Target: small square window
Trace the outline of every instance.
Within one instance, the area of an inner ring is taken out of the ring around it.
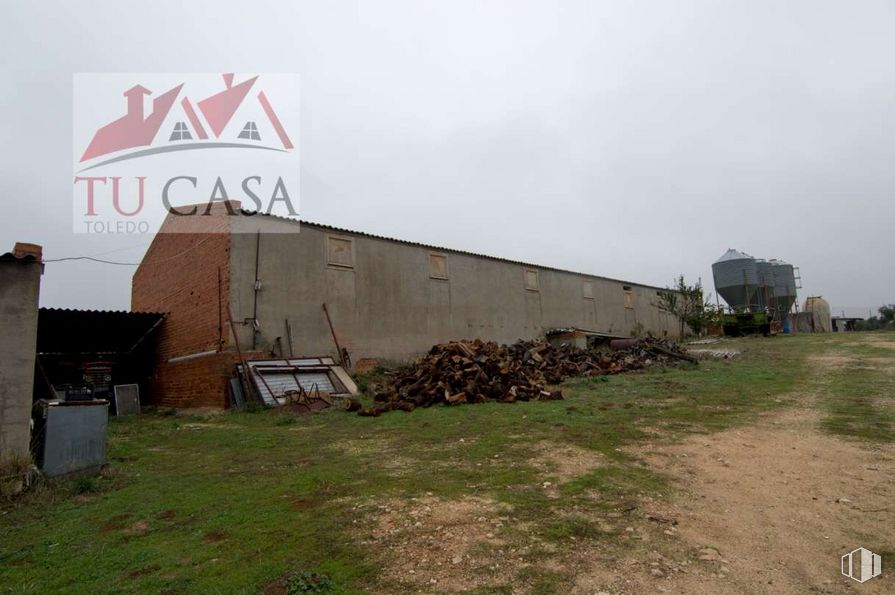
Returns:
[[[353,241],[348,238],[329,236],[327,238],[327,261],[329,265],[348,268],[353,268],[354,261],[353,256]]]
[[[532,291],[539,291],[538,271],[533,269],[524,269],[524,283],[525,289]]]
[[[448,279],[448,269],[447,256],[443,254],[436,254],[429,254],[429,277],[433,279],[446,280]]]
[[[584,281],[582,285],[583,297],[586,299],[593,299],[593,286],[592,282],[588,281]]]

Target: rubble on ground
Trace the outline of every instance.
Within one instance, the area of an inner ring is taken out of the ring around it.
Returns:
[[[735,357],[740,354],[740,351],[729,349],[689,349],[688,352],[698,359],[730,359]]]
[[[478,340],[446,343],[434,346],[426,356],[397,372],[384,389],[375,394],[373,407],[359,408],[358,415],[376,416],[394,410],[412,411],[416,408],[440,404],[451,405],[492,401],[503,403],[534,400],[558,400],[563,398],[561,390],[547,388],[571,377],[615,374],[679,360],[695,361],[674,342],[666,339],[646,338],[626,341],[611,349],[582,349],[565,344],[557,347],[543,341],[520,341],[510,346]]]

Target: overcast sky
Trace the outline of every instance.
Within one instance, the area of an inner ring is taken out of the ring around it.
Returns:
[[[46,259],[87,255],[138,263],[150,236],[98,237],[72,234],[72,74],[78,72],[298,72],[302,78],[302,215],[309,220],[390,236],[662,286],[680,272],[712,289],[710,264],[730,247],[800,266],[805,295],[824,295],[836,313],[845,308],[859,314],[895,299],[895,110],[895,1],[617,1],[263,2],[79,2],[4,2],[0,91],[2,126],[0,249],[7,251],[16,240],[42,243]],[[127,309],[133,268],[82,262],[47,263],[40,298],[43,306]]]

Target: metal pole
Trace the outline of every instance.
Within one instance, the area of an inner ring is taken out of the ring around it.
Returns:
[[[290,357],[294,359],[294,349],[292,332],[291,325],[288,318],[285,319],[285,324],[287,335],[288,342],[290,350]]]
[[[324,302],[322,305],[335,345],[337,349],[339,365],[343,365],[344,364],[342,356],[342,351],[337,338],[327,307]]]
[[[230,328],[233,335],[238,357],[243,370],[242,379],[243,389],[247,398],[254,394],[248,382],[247,375],[249,374],[249,370],[247,362],[243,355],[241,350],[237,331],[233,320],[232,313],[229,303],[228,303],[227,308]]]

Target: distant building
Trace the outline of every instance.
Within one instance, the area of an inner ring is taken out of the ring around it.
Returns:
[[[811,296],[806,298],[803,309],[803,315],[800,320],[800,327],[798,330],[804,332],[832,332],[832,322],[831,311],[829,303],[820,296]]]
[[[864,318],[854,317],[834,316],[832,319],[832,328],[833,332],[837,332],[856,331],[856,324],[864,320]]]

